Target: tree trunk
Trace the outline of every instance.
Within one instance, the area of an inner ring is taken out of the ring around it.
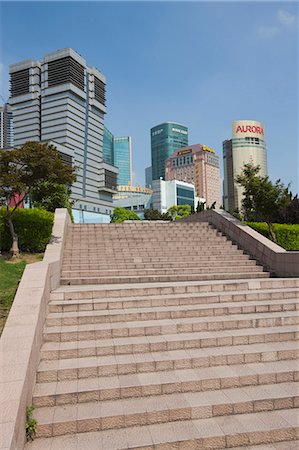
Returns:
[[[277,243],[276,237],[272,223],[267,223],[269,231],[269,233],[274,243]]]
[[[6,217],[12,239],[12,246],[10,250],[11,254],[12,254],[12,258],[16,258],[19,256],[18,237],[16,233],[15,232],[14,227],[12,221],[11,215],[8,212],[8,215]]]

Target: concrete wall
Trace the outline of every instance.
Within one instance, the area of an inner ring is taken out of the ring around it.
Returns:
[[[186,221],[207,221],[238,245],[255,259],[274,275],[278,277],[299,277],[299,251],[287,251],[282,248],[235,218],[225,211],[221,210],[210,210],[189,216],[185,219],[180,219]]]
[[[24,272],[0,340],[0,389],[1,393],[0,422],[0,450],[22,450],[26,439],[25,432],[25,416],[26,406],[32,404],[32,393],[35,381],[36,372],[39,361],[39,352],[42,342],[42,335],[48,301],[51,290],[59,286],[62,255],[66,233],[70,218],[66,209],[56,209],[51,241],[48,245],[42,262],[27,265]]]

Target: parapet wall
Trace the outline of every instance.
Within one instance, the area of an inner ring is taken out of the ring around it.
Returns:
[[[179,219],[188,222],[197,221],[208,222],[228,237],[241,248],[244,250],[261,264],[274,275],[278,277],[299,277],[299,251],[287,251],[229,214],[225,211],[221,210],[208,210],[189,216],[184,219]]]
[[[0,450],[23,450],[26,439],[25,429],[26,417],[26,406],[31,404],[36,372],[39,361],[39,353],[42,342],[43,329],[47,306],[51,290],[59,286],[63,247],[70,218],[66,209],[56,209],[51,240],[46,249],[43,261],[26,266],[0,340],[0,377],[1,399],[0,434]]]

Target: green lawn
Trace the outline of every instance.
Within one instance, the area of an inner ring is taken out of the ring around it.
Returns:
[[[0,336],[14,298],[18,285],[24,271],[26,264],[38,261],[42,259],[43,255],[39,254],[32,255],[30,254],[23,254],[19,260],[15,261],[10,261],[0,258]]]

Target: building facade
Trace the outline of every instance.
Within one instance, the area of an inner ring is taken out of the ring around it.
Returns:
[[[267,176],[267,154],[265,138],[265,130],[264,125],[260,122],[249,120],[239,120],[232,123],[232,139],[223,141],[223,163],[224,173],[223,194],[224,206],[225,210],[232,212],[237,209],[241,210],[242,204],[242,187],[235,182],[236,175],[240,174],[245,163],[251,162],[256,166],[260,165],[260,170],[259,175],[263,176]]]
[[[14,146],[13,120],[13,115],[12,110],[10,105],[7,103],[0,107],[0,148],[10,148]]]
[[[161,178],[165,180],[165,161],[173,154],[175,150],[188,145],[188,128],[180,124],[173,122],[166,122],[151,128],[151,146],[152,176],[152,180],[156,180]]]
[[[64,146],[73,152],[73,162],[77,169],[77,180],[73,185],[71,191],[71,197],[74,202],[74,208],[108,215],[112,214],[112,196],[116,189],[117,169],[112,165],[104,162],[103,153],[103,122],[106,109],[106,101],[105,97],[106,81],[104,75],[96,69],[87,66],[85,60],[74,50],[68,48],[47,54],[40,61],[28,60],[10,66],[10,72],[11,90],[10,103],[13,113],[15,146],[21,145],[27,141],[50,141]]]
[[[144,216],[144,209],[151,209],[152,195],[153,191],[147,188],[139,186],[131,186],[125,185],[123,186],[118,186],[118,193],[114,195],[113,202],[113,207],[120,207],[136,212],[142,219]]]
[[[108,164],[114,165],[114,137],[112,133],[105,127],[104,126],[103,145],[103,157],[104,161]]]
[[[118,170],[118,180],[117,185],[132,185],[132,141],[130,136],[125,137],[114,137],[114,163]]]
[[[145,185],[147,188],[151,188],[152,182],[152,167],[150,166],[145,169]]]
[[[169,208],[175,205],[189,205],[196,210],[196,208],[198,201],[202,201],[202,199],[197,198],[194,185],[190,183],[185,182],[176,180],[167,181],[160,179],[158,180],[153,180],[152,187],[153,191],[152,200],[152,209],[156,209],[163,213],[167,212]]]
[[[216,155],[214,150],[204,145],[198,144],[197,144],[176,150],[166,161],[166,180],[178,180],[193,184],[195,187],[196,197],[204,198],[207,206],[211,206],[214,202],[216,207],[220,207],[221,203],[220,196],[220,178],[219,157]]]

